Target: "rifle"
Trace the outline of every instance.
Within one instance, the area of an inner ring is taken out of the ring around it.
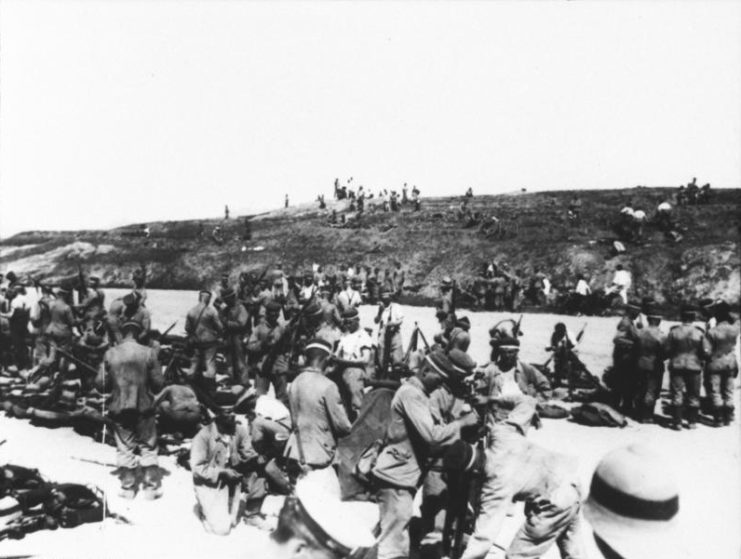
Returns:
[[[582,328],[576,337],[575,342],[575,347],[580,342],[585,332],[588,323],[585,322]],[[556,348],[552,348],[552,352],[547,361],[541,366],[545,369],[548,366],[555,356]]]
[[[163,338],[168,335],[173,328],[174,328],[178,321],[176,319],[161,335],[162,339]]]
[[[522,320],[524,315],[523,316],[522,312],[518,320],[515,325],[515,327],[513,330],[513,334],[516,338],[520,335],[522,334],[521,328],[520,328]]]
[[[78,263],[78,291],[79,303],[81,304],[84,298],[87,294],[87,287],[84,274],[82,268],[82,266]]]
[[[309,305],[313,302],[315,296],[316,286],[312,290],[311,295],[302,305],[298,312],[294,315],[286,325],[283,332],[270,349],[263,362],[262,368],[264,373],[268,367],[272,367],[280,352],[285,349],[285,343],[290,339],[289,349],[293,350],[295,343],[295,336],[298,330],[297,326],[299,321],[303,316]]]

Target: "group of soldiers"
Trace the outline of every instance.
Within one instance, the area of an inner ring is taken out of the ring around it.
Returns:
[[[359,279],[346,278],[341,290],[335,292],[309,272],[299,282],[274,269],[257,276],[242,273],[234,286],[226,276],[217,290],[201,289],[196,304],[187,312],[182,353],[163,353],[169,336],[153,330],[143,273],[136,274],[132,290],[106,307],[99,281],[81,275],[78,284],[43,289],[33,367],[37,378],[69,375],[71,367],[96,391],[109,394],[106,410],[113,424],[122,497],[156,499],[163,494],[158,460],[158,430],[169,428],[193,436],[188,455],[199,516],[206,531],[226,536],[241,520],[262,526],[262,503],[270,493],[288,495],[272,540],[290,558],[293,541],[314,550],[317,557],[360,557],[357,549],[373,546],[379,559],[418,557],[424,539],[442,525],[444,553],[453,557],[484,558],[494,544],[513,502],[525,501],[525,521],[508,547],[508,557],[536,557],[556,544],[564,557],[582,557],[578,535],[583,500],[573,459],[528,441],[528,429],[540,426],[539,413],[554,396],[553,385],[565,384],[573,397],[572,368],[582,332],[574,336],[560,323],[548,345],[556,360],[554,384],[540,369],[520,360],[520,321],[504,320],[489,330],[490,362],[479,368],[469,354],[471,322],[456,309],[455,282],[445,277],[435,309],[439,328],[430,345],[417,327],[406,349],[400,332],[405,315],[389,289],[381,289],[372,328],[361,325]],[[734,353],[739,327],[725,302],[703,307],[715,322],[703,331],[694,324],[694,309],[682,309],[682,323],[664,336],[658,328],[661,318],[652,307],[628,306],[615,338],[614,390],[625,412],[638,407],[640,420],[650,420],[660,390],[664,359],[670,362],[674,428],[680,428],[686,398],[690,428],[697,423],[703,366],[716,424],[731,423],[733,411],[732,390],[738,367]],[[380,509],[380,521],[373,537],[368,529],[349,534],[337,526],[339,516],[323,525],[310,490],[302,489],[302,481],[320,474],[336,486],[342,442],[364,425],[375,390],[391,391],[385,408],[375,410],[383,429],[349,469],[367,484]],[[631,486],[601,487],[630,477],[609,475],[611,470],[633,468],[639,476],[643,468],[662,476],[641,448],[608,456],[598,468],[585,509],[604,557],[614,557],[630,537],[619,537],[599,512],[612,507],[617,515],[629,516],[614,491],[631,492]],[[82,343],[96,349],[100,363],[88,359],[89,368],[72,367],[81,363],[71,346]],[[415,494],[421,493],[420,517],[413,516]],[[234,396],[226,407],[216,403],[227,394]],[[73,304],[72,290],[79,289],[79,304]],[[677,512],[664,510],[667,524]],[[646,325],[638,316],[645,309]],[[464,531],[473,532],[465,544]]]
[[[662,317],[653,302],[629,303],[619,324],[614,338],[613,367],[606,379],[616,390],[615,406],[644,423],[654,422],[654,407],[659,398],[666,367],[670,376],[672,428],[681,431],[685,417],[689,429],[696,428],[701,409],[701,389],[703,385],[708,398],[708,409],[714,426],[731,425],[734,413],[733,391],[738,369],[735,350],[739,334],[739,323],[731,314],[729,305],[723,301],[706,301],[701,305],[684,305],[680,312],[681,324],[672,327],[666,335],[660,328]]]

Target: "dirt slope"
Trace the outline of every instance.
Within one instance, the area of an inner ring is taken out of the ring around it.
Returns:
[[[330,202],[328,210],[319,211],[316,204],[294,207],[249,217],[253,235],[249,242],[243,241],[244,219],[158,222],[148,224],[151,237],[134,236],[144,223],[106,231],[51,232],[27,231],[0,242],[0,271],[12,270],[53,282],[75,275],[79,264],[111,286],[127,285],[134,268],[146,263],[151,287],[192,289],[215,284],[223,273],[235,275],[242,269],[259,271],[280,261],[286,271],[302,271],[314,262],[332,265],[362,264],[382,268],[399,266],[406,274],[410,297],[421,302],[435,296],[438,279],[449,274],[469,285],[486,261],[504,261],[527,275],[537,266],[549,274],[556,289],[567,289],[578,272],[588,272],[595,288],[608,282],[616,265],[620,262],[633,272],[636,297],[651,295],[671,309],[684,299],[718,295],[738,304],[740,290],[738,245],[740,221],[741,189],[718,190],[710,205],[674,208],[680,225],[684,230],[682,242],[673,243],[649,225],[643,245],[628,245],[627,253],[616,258],[609,258],[609,242],[616,237],[612,225],[626,199],[652,216],[658,204],[673,195],[672,189],[640,188],[620,190],[579,191],[584,206],[581,227],[569,228],[565,211],[573,192],[524,193],[495,196],[475,196],[471,209],[500,218],[508,232],[504,238],[489,238],[452,217],[461,197],[423,198],[421,212],[414,213],[407,207],[400,213],[375,212],[370,201],[361,228],[331,228],[326,224],[329,211],[336,208],[341,215],[348,202]],[[220,225],[225,241],[221,245],[210,239],[214,226]]]

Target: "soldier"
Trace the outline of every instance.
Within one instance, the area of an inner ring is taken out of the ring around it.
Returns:
[[[330,298],[330,288],[327,286],[320,288],[318,301],[323,309],[323,318],[324,322],[336,328],[340,328],[342,326],[343,322],[342,316],[337,306],[329,300]]]
[[[577,341],[575,336],[569,331],[564,323],[560,322],[555,325],[550,342],[550,346],[545,350],[553,351],[554,371],[554,386],[568,386],[568,394],[572,399],[575,386],[575,371],[573,370],[577,365],[576,361]]]
[[[446,425],[436,423],[431,410],[430,395],[445,382],[456,394],[465,373],[454,367],[446,355],[439,351],[434,351],[425,358],[424,364],[417,374],[401,385],[394,396],[391,404],[390,419],[385,436],[386,445],[381,451],[372,472],[376,482],[380,507],[380,531],[377,559],[392,559],[409,557],[410,543],[407,528],[412,517],[414,495],[424,480],[430,463],[430,457],[438,455],[460,438],[460,432],[463,427],[477,425],[479,418],[475,411],[468,413]]]
[[[189,344],[194,350],[188,375],[191,379],[199,380],[208,392],[213,392],[216,387],[216,354],[218,345],[224,329],[216,309],[210,305],[211,297],[211,291],[203,289],[199,293],[199,302],[189,310],[186,316],[185,329]]]
[[[625,313],[617,327],[617,332],[613,340],[613,353],[612,384],[615,390],[615,405],[627,415],[632,415],[637,393],[638,378],[636,374],[636,365],[635,342],[639,330],[643,325],[638,319],[640,312],[640,306],[631,303],[625,306]]]
[[[192,472],[197,504],[198,515],[206,531],[218,535],[228,535],[238,522],[242,495],[242,485],[246,474],[254,472],[259,456],[252,446],[248,428],[242,424],[237,422],[233,414],[221,413],[210,423],[204,426],[193,439],[190,454],[190,468]]]
[[[341,336],[341,332],[334,324],[327,321],[323,307],[318,300],[314,300],[306,306],[304,310],[301,337],[303,342],[313,338],[319,338],[324,340],[329,343],[333,351],[336,347]],[[294,351],[294,357],[296,357],[296,350],[300,351],[300,345]]]
[[[524,501],[526,520],[508,547],[505,557],[542,557],[555,542],[563,559],[575,559],[584,557],[580,544],[579,533],[581,498],[576,460],[568,456],[548,450],[527,440],[526,435],[536,413],[535,399],[522,395],[507,396],[499,407],[508,407],[512,410],[503,422],[497,423],[491,427],[485,452],[484,480],[481,490],[480,513],[476,520],[474,531],[461,559],[483,559],[489,552],[513,502]],[[453,460],[453,451],[446,459],[462,464],[470,463],[475,451],[472,447],[461,442],[456,446],[463,451]]]
[[[547,401],[552,395],[551,386],[548,380],[542,373],[532,366],[519,360],[519,340],[512,338],[501,340],[498,345],[496,357],[483,369],[484,377],[488,384],[488,394],[490,398],[507,397],[517,393],[533,397],[540,403]],[[494,406],[492,406],[494,421],[502,420],[510,410],[501,410]]]
[[[88,284],[86,294],[78,308],[84,320],[86,329],[92,323],[100,320],[105,314],[105,294],[100,288],[100,279],[94,275],[88,278]]]
[[[272,382],[276,398],[285,404],[288,404],[287,385],[287,379],[289,360],[291,349],[288,343],[288,337],[284,326],[278,323],[281,307],[277,301],[270,301],[266,306],[265,320],[255,327],[247,343],[247,351],[250,357],[251,364],[256,367],[255,385],[258,395],[267,394]]]
[[[54,365],[58,366],[62,373],[67,373],[68,361],[55,351],[61,349],[66,352],[71,352],[75,333],[75,329],[78,323],[74,316],[71,304],[72,291],[70,285],[64,284],[57,289],[57,297],[49,303],[49,322],[42,334],[43,338],[55,354]]]
[[[145,305],[147,298],[147,292],[145,287],[146,277],[146,269],[142,266],[134,271],[132,278],[133,283],[134,287],[133,291],[139,296],[138,299],[141,305]]]
[[[277,526],[270,536],[270,548],[255,556],[273,559],[345,559],[366,557],[369,549],[373,547],[375,540],[372,533],[376,519],[371,515],[358,515],[356,503],[343,502],[324,491],[309,477],[299,480],[294,494],[287,497],[280,512]]]
[[[361,285],[361,278],[354,276],[349,280],[345,280],[345,289],[337,294],[337,305],[340,312],[344,315],[344,312],[352,308],[359,307],[362,302],[362,298],[359,290]]]
[[[309,300],[313,296],[315,291],[317,288],[314,281],[314,274],[312,270],[308,270],[304,272],[303,279],[303,284],[300,289],[298,299],[298,303],[303,303]]]
[[[340,375],[348,416],[353,420],[357,417],[363,401],[364,379],[368,378],[368,368],[371,364],[373,343],[367,332],[360,327],[360,321],[358,309],[353,307],[345,311],[343,318],[345,334],[341,337],[336,350],[330,361],[335,365],[335,372]]]
[[[107,406],[111,418],[115,423],[114,433],[117,447],[117,462],[121,487],[120,495],[127,499],[135,498],[137,490],[136,466],[143,467],[144,477],[142,486],[144,498],[155,499],[161,496],[161,475],[157,459],[157,436],[153,393],[161,389],[164,381],[155,351],[136,342],[143,327],[137,322],[127,321],[121,325],[122,343],[107,350],[96,381],[99,391],[112,391]]]
[[[639,407],[638,414],[638,420],[642,423],[653,423],[655,403],[659,397],[663,380],[665,355],[666,351],[666,335],[660,330],[661,316],[649,305],[647,318],[648,326],[637,330],[637,335],[635,341],[635,348],[637,361],[638,387],[638,394],[637,403]]]
[[[449,352],[454,349],[457,349],[463,352],[467,351],[471,342],[471,337],[469,331],[471,326],[468,317],[464,316],[457,320],[454,327],[447,336],[447,343],[446,352]]]
[[[234,290],[229,289],[221,293],[223,304],[220,319],[224,329],[224,334],[228,359],[231,368],[232,380],[245,385],[249,385],[249,379],[246,368],[243,340],[246,333],[249,316],[244,306],[237,301],[237,295]]]
[[[696,317],[695,308],[685,304],[680,311],[680,318],[682,323],[671,328],[667,338],[667,356],[669,360],[669,367],[671,383],[671,396],[673,407],[673,420],[671,425],[674,430],[681,430],[685,401],[689,409],[687,415],[689,429],[696,429],[699,414],[702,367],[703,361],[710,353],[710,344],[702,330],[692,324]]]
[[[443,470],[443,456],[435,456],[424,479],[422,487],[422,501],[420,507],[420,521],[410,523],[411,550],[417,549],[425,536],[434,530],[436,517],[449,501],[448,489]],[[459,394],[454,394],[447,385],[443,384],[430,394],[431,411],[436,425],[447,425],[459,419],[467,413],[467,405]],[[463,351],[454,348],[446,354],[453,367],[457,368],[466,377],[470,377],[476,366],[472,358]]]
[[[140,292],[135,291],[126,295],[123,299],[123,305],[121,321],[131,321],[138,322],[142,327],[138,340],[141,344],[147,344],[149,340],[149,335],[151,328],[151,315],[149,311],[143,304],[143,297],[147,295]]]
[[[381,303],[378,309],[378,313],[373,321],[379,325],[378,338],[378,350],[381,357],[381,366],[385,368],[396,364],[400,364],[403,360],[403,348],[401,334],[401,327],[404,317],[401,308],[398,304],[391,302],[391,294],[387,289],[381,292]]]
[[[449,327],[452,328],[455,322],[455,304],[453,292],[453,280],[447,276],[442,279],[440,290],[440,297],[436,304],[436,312],[441,324],[441,328],[444,330]]]
[[[714,310],[716,325],[708,331],[707,336],[709,343],[709,360],[706,370],[713,409],[714,422],[716,426],[722,425],[728,425],[732,422],[734,411],[734,401],[733,397],[735,380],[738,374],[738,364],[735,351],[739,336],[739,323],[731,316],[729,305],[723,301],[716,305]]]
[[[295,477],[311,470],[326,468],[334,462],[338,439],[350,433],[351,425],[341,399],[337,385],[325,376],[325,365],[333,348],[325,339],[313,338],[304,349],[306,365],[291,385],[289,396],[289,404],[293,425],[293,429],[286,446],[285,455],[288,460],[289,474]]]

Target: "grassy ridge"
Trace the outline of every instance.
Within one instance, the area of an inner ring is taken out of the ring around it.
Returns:
[[[579,191],[583,204],[581,227],[572,229],[566,221],[566,208],[573,192],[551,192],[473,197],[471,209],[500,218],[510,233],[503,238],[489,238],[451,217],[461,197],[424,198],[421,212],[386,213],[367,209],[362,228],[348,229],[329,228],[326,223],[328,211],[318,211],[316,204],[251,216],[252,241],[242,242],[243,217],[227,220],[177,221],[149,223],[150,239],[131,235],[141,224],[105,231],[56,232],[34,231],[21,233],[0,243],[0,248],[34,244],[0,257],[0,269],[19,271],[52,281],[75,275],[78,264],[98,275],[109,285],[127,285],[134,268],[146,263],[152,288],[193,288],[216,283],[223,273],[237,274],[242,269],[258,271],[279,261],[287,271],[301,271],[315,262],[333,265],[361,264],[384,268],[401,267],[406,273],[407,283],[421,300],[434,296],[441,276],[452,275],[465,284],[470,283],[486,261],[503,261],[528,276],[536,266],[550,275],[555,288],[567,288],[578,271],[590,274],[594,288],[608,282],[617,263],[622,263],[633,272],[636,296],[651,295],[671,308],[687,298],[718,295],[737,303],[740,297],[738,248],[741,189],[716,190],[710,205],[675,208],[675,217],[684,231],[681,243],[668,242],[659,231],[647,226],[643,245],[628,245],[627,254],[609,259],[609,243],[615,236],[612,226],[627,199],[652,217],[657,205],[673,195],[673,189],[639,188],[634,189]],[[209,236],[215,225],[221,226],[225,242],[219,246]],[[346,206],[345,201],[329,203],[341,213]],[[206,234],[198,237],[201,226]]]

